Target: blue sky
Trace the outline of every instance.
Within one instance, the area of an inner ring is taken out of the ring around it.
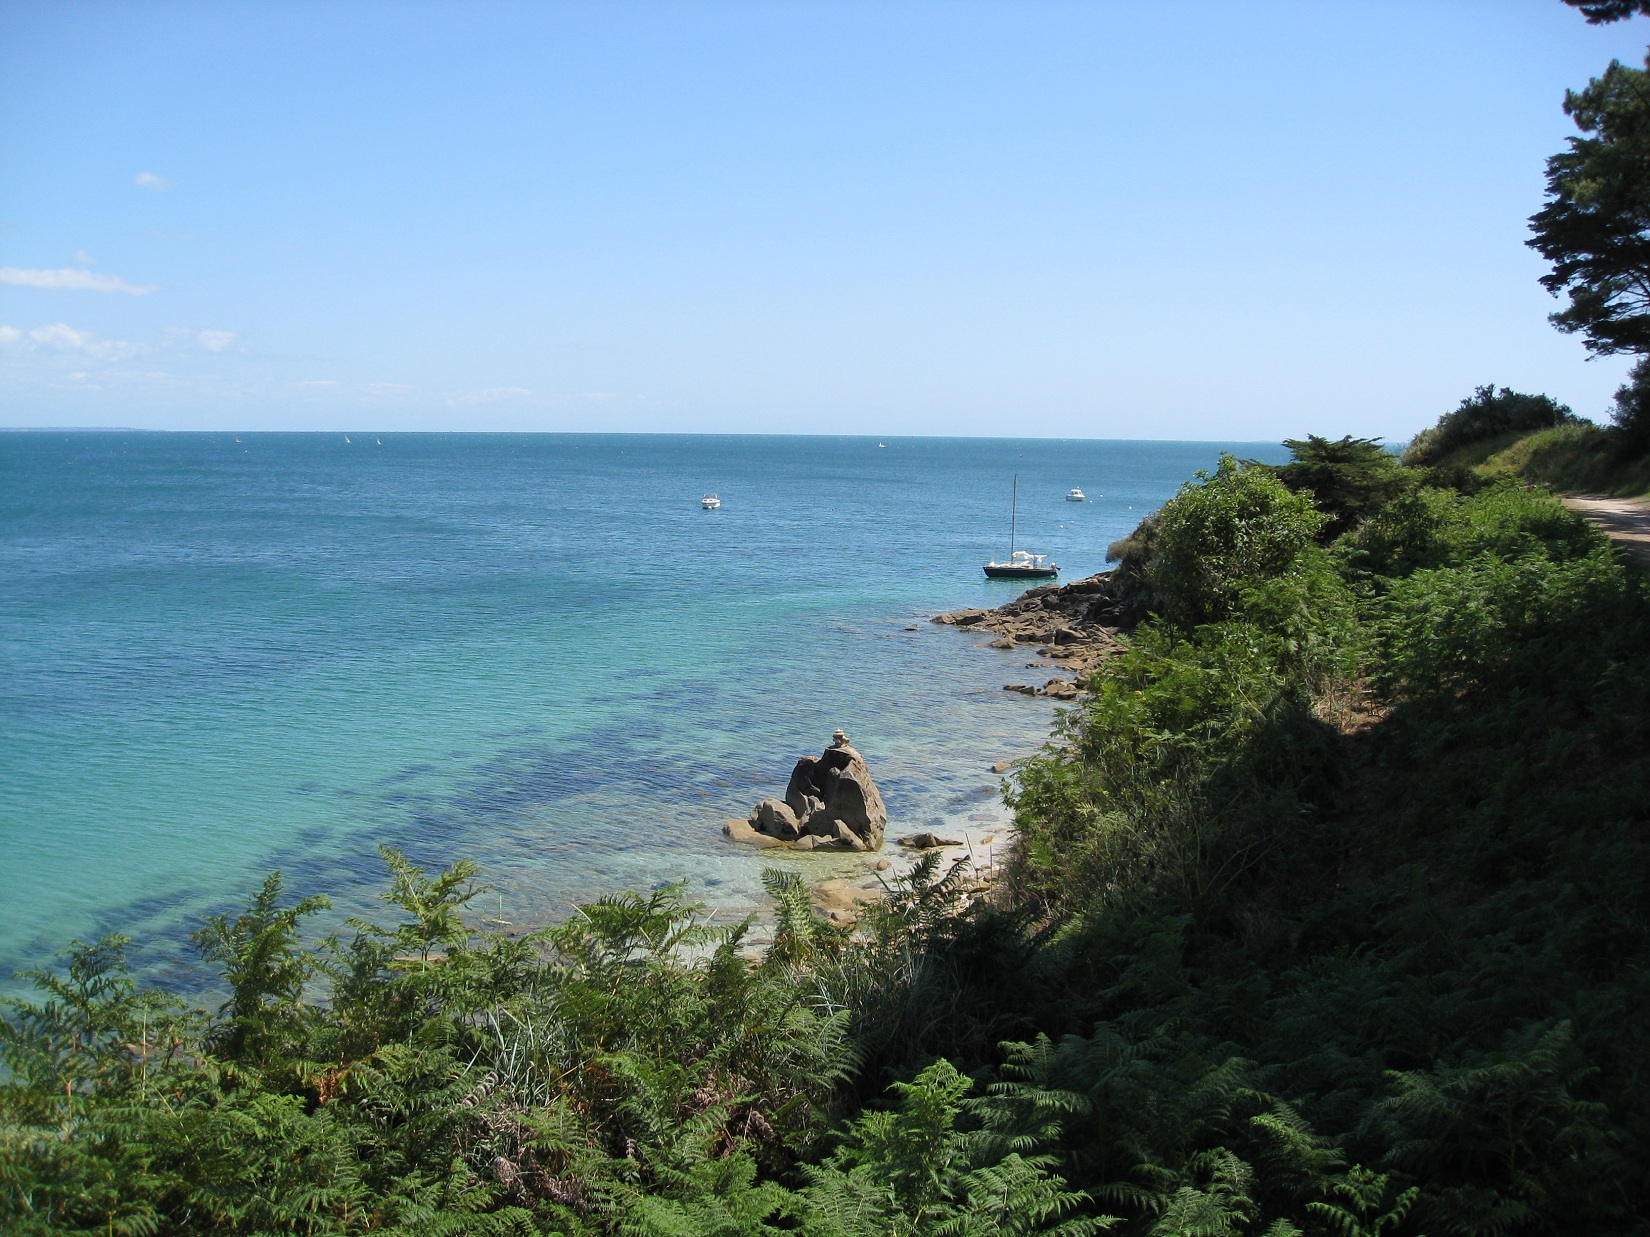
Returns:
[[[1405,438],[1484,382],[1546,392],[1601,418],[1627,363],[1588,360],[1579,341],[1554,332],[1524,220],[1541,205],[1543,162],[1572,131],[1560,100],[1614,58],[1642,60],[1650,22],[1593,28],[1557,0],[1105,3],[830,2],[674,3],[12,3],[0,16],[0,424],[250,429],[491,429],[905,433],[1260,440],[1317,431]]]

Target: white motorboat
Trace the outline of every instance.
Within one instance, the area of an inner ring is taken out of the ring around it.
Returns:
[[[721,504],[719,497],[716,493],[710,493],[701,498],[701,507],[706,510],[716,510],[720,508]]]
[[[1073,502],[1083,502],[1088,501],[1083,491],[1079,488],[1073,487],[1065,496],[1066,501]]]

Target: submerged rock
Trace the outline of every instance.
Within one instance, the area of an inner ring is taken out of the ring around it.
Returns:
[[[886,890],[852,885],[842,879],[831,879],[814,886],[810,893],[814,912],[829,921],[847,926],[854,923],[867,904],[886,900]]]

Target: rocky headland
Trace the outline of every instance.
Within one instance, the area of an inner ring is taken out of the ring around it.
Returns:
[[[1007,651],[1020,646],[1034,647],[1041,660],[1027,664],[1027,669],[1050,669],[1065,672],[1066,677],[1051,677],[1043,684],[1005,684],[1005,690],[1070,700],[1079,694],[1078,682],[1089,669],[1119,650],[1118,635],[1133,627],[1144,614],[1144,603],[1131,572],[1120,570],[1097,574],[1068,584],[1033,587],[1008,604],[990,609],[964,609],[935,615],[933,623],[987,632],[998,637],[989,646]]]

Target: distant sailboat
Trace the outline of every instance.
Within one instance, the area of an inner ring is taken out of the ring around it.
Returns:
[[[344,436],[344,441],[347,445],[351,443],[350,437],[349,439],[348,435]]]

